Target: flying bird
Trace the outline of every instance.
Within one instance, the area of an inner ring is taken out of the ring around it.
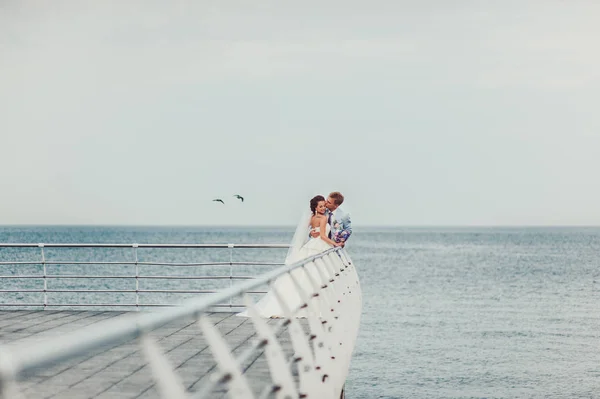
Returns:
[[[244,198],[238,194],[237,194],[233,196],[239,199],[243,202],[244,202]]]
[[[211,201],[216,202],[222,202],[220,203],[225,204],[225,202],[221,199],[214,199]]]

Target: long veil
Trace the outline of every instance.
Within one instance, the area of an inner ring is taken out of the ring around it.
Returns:
[[[288,251],[285,261],[286,264],[292,263],[294,261],[298,260],[299,256],[300,250],[308,240],[309,236],[310,226],[311,213],[307,209],[303,214],[298,224],[295,232],[291,242],[291,245]]]

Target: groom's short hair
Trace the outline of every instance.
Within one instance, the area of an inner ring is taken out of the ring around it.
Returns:
[[[333,199],[336,205],[338,205],[338,206],[342,204],[344,200],[344,196],[339,192],[336,191],[329,194],[329,197]]]

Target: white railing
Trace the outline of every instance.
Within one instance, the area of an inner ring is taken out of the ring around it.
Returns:
[[[237,275],[233,272],[244,266],[255,267],[278,267],[284,263],[252,260],[234,261],[234,249],[242,250],[261,249],[267,250],[288,249],[288,244],[106,244],[92,243],[88,244],[0,243],[0,307],[120,307],[131,308],[173,306],[172,300],[142,303],[141,296],[147,298],[152,295],[163,294],[162,298],[176,294],[212,294],[225,287],[215,282],[226,280],[230,288],[234,281],[252,279],[253,275]],[[223,271],[216,275],[196,274],[153,274],[148,272],[157,266],[163,270],[172,269],[187,270],[212,267]],[[174,283],[202,281],[204,288],[170,289],[162,287],[144,288],[148,283],[163,284],[170,281]],[[164,257],[173,257],[173,253],[163,254],[168,250],[196,250],[180,262],[165,261]],[[79,296],[70,301],[67,295],[62,295],[63,300],[53,301],[53,294],[96,294],[98,301],[86,301]],[[220,260],[202,261],[203,250],[222,249]],[[122,296],[131,302],[106,302],[101,294],[131,294]],[[121,287],[111,282],[111,288],[93,288],[99,280],[124,281]],[[7,297],[12,294],[19,295],[27,294],[29,298],[35,297],[35,301],[20,300],[10,302]],[[73,266],[78,267],[81,272],[64,274],[61,270]],[[79,280],[78,288],[67,287],[62,282]],[[244,305],[229,303],[215,305],[217,307],[239,307]],[[9,275],[5,268],[9,266],[13,269]],[[213,283],[214,288],[206,287],[207,283]],[[23,280],[28,284],[15,284]],[[19,271],[27,267],[25,274]],[[256,290],[255,294],[265,293]],[[48,251],[55,251],[49,256]],[[152,250],[159,253],[148,252]]]
[[[230,398],[274,397],[279,398],[340,398],[358,331],[362,304],[360,286],[355,268],[346,252],[340,248],[333,248],[319,254],[276,269],[208,296],[191,300],[180,306],[151,313],[138,313],[134,319],[109,321],[46,340],[20,343],[0,348],[0,399],[22,398],[18,381],[38,370],[101,348],[137,339],[150,366],[158,390],[162,398],[208,398],[216,387],[226,388]],[[197,319],[199,329],[211,350],[217,370],[206,384],[193,393],[187,391],[157,344],[149,333],[159,327],[191,317]],[[225,340],[205,316],[208,310],[218,304],[242,294],[258,339],[247,351],[236,357],[231,352]],[[247,293],[265,284],[269,284],[286,317],[273,327],[259,316]],[[239,365],[251,356],[263,350],[269,366],[271,381],[264,381],[264,389],[257,394],[251,388]],[[274,281],[285,273],[289,275],[303,304],[295,309],[290,309]],[[287,327],[294,353],[290,359],[286,359],[275,333]],[[306,290],[292,271],[301,269],[313,288]],[[300,311],[305,311],[309,331],[307,335],[296,317]],[[310,264],[318,271],[319,281],[305,269]],[[298,372],[298,382],[293,378],[292,367]]]

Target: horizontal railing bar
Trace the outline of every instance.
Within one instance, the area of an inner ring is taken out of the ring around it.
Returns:
[[[44,306],[44,304],[42,303],[1,303],[0,306],[0,308],[7,306],[14,307],[18,307],[37,306]]]
[[[54,307],[78,307],[91,306],[89,307],[112,306],[126,307],[128,306],[132,307],[136,307],[136,304],[80,304],[46,304],[42,303],[26,304],[12,304],[10,303],[6,304],[2,303],[4,304],[0,304],[0,308],[4,306],[11,306],[15,307],[22,306],[31,306]],[[138,305],[141,306],[143,305]]]
[[[16,243],[0,243],[0,248],[7,247],[34,248],[40,247],[42,246],[48,248],[289,248],[291,244],[134,244],[121,244],[99,243]]]
[[[44,278],[43,275],[7,275],[3,276],[0,276],[0,279],[42,279]]]
[[[0,305],[0,310],[3,306],[18,307],[34,306],[47,307],[71,307],[69,306],[78,307],[114,306],[125,307],[133,307],[131,308],[140,307],[177,307],[181,304],[173,303],[149,303],[136,305],[135,303],[79,303],[75,304],[71,303],[54,303],[45,305],[42,303],[4,303]],[[241,304],[238,305],[234,304],[218,304],[210,306],[214,308],[242,308],[246,306]]]
[[[172,303],[168,304],[141,304],[137,305],[133,304],[127,306],[150,307],[177,307],[181,306],[181,304],[175,303]],[[210,308],[218,307],[221,308],[243,308],[246,306],[242,304],[214,304],[216,305],[211,305]],[[67,304],[65,305],[57,305],[60,306],[72,306]],[[107,306],[114,306],[112,305],[104,305]],[[86,305],[81,305],[84,306]],[[100,306],[102,305],[97,305]]]
[[[89,351],[98,349],[108,345],[116,345],[139,337],[145,333],[152,331],[174,321],[190,317],[195,317],[224,302],[269,283],[278,277],[341,249],[338,247],[329,249],[320,253],[263,274],[257,278],[235,285],[211,295],[188,300],[166,311],[142,314],[134,319],[126,320],[109,320],[105,322],[102,329],[95,328],[83,328],[69,333],[54,337],[48,341],[33,342],[21,344],[17,343],[9,348],[5,345],[3,355],[7,357],[6,364],[12,364],[11,371],[15,377],[26,374],[32,370],[51,365]]]
[[[245,262],[241,261],[235,262],[213,262],[191,263],[179,263],[157,262],[144,262],[122,261],[76,261],[40,261],[36,262],[0,262],[0,265],[40,265],[44,263],[47,265],[133,265],[158,266],[228,266],[232,265],[237,266],[244,265],[253,266],[257,265],[262,266],[283,266],[283,263],[269,262]]]
[[[190,279],[209,280],[213,279],[215,280],[230,279],[234,280],[249,279],[255,278],[251,276],[138,276],[137,279]],[[137,276],[107,275],[46,275],[45,278],[50,279],[135,279]],[[12,276],[0,276],[0,279],[43,279],[44,275],[20,275]]]
[[[65,293],[69,292],[80,293],[215,293],[219,290],[161,290],[141,289],[137,290],[133,289],[125,289],[121,290],[117,289],[91,289],[87,290],[81,289],[49,289],[45,290],[41,289],[0,289],[0,293],[40,293],[44,292],[53,293]],[[247,293],[259,294],[263,294],[267,291],[255,291]]]
[[[36,262],[34,261],[4,261],[0,262],[0,265],[40,265],[43,263],[41,260]]]
[[[241,261],[237,261],[233,262],[214,262],[192,263],[169,263],[147,262],[138,262],[139,265],[154,266],[231,266],[229,265],[238,266],[283,266],[285,263],[277,262],[263,262]]]

